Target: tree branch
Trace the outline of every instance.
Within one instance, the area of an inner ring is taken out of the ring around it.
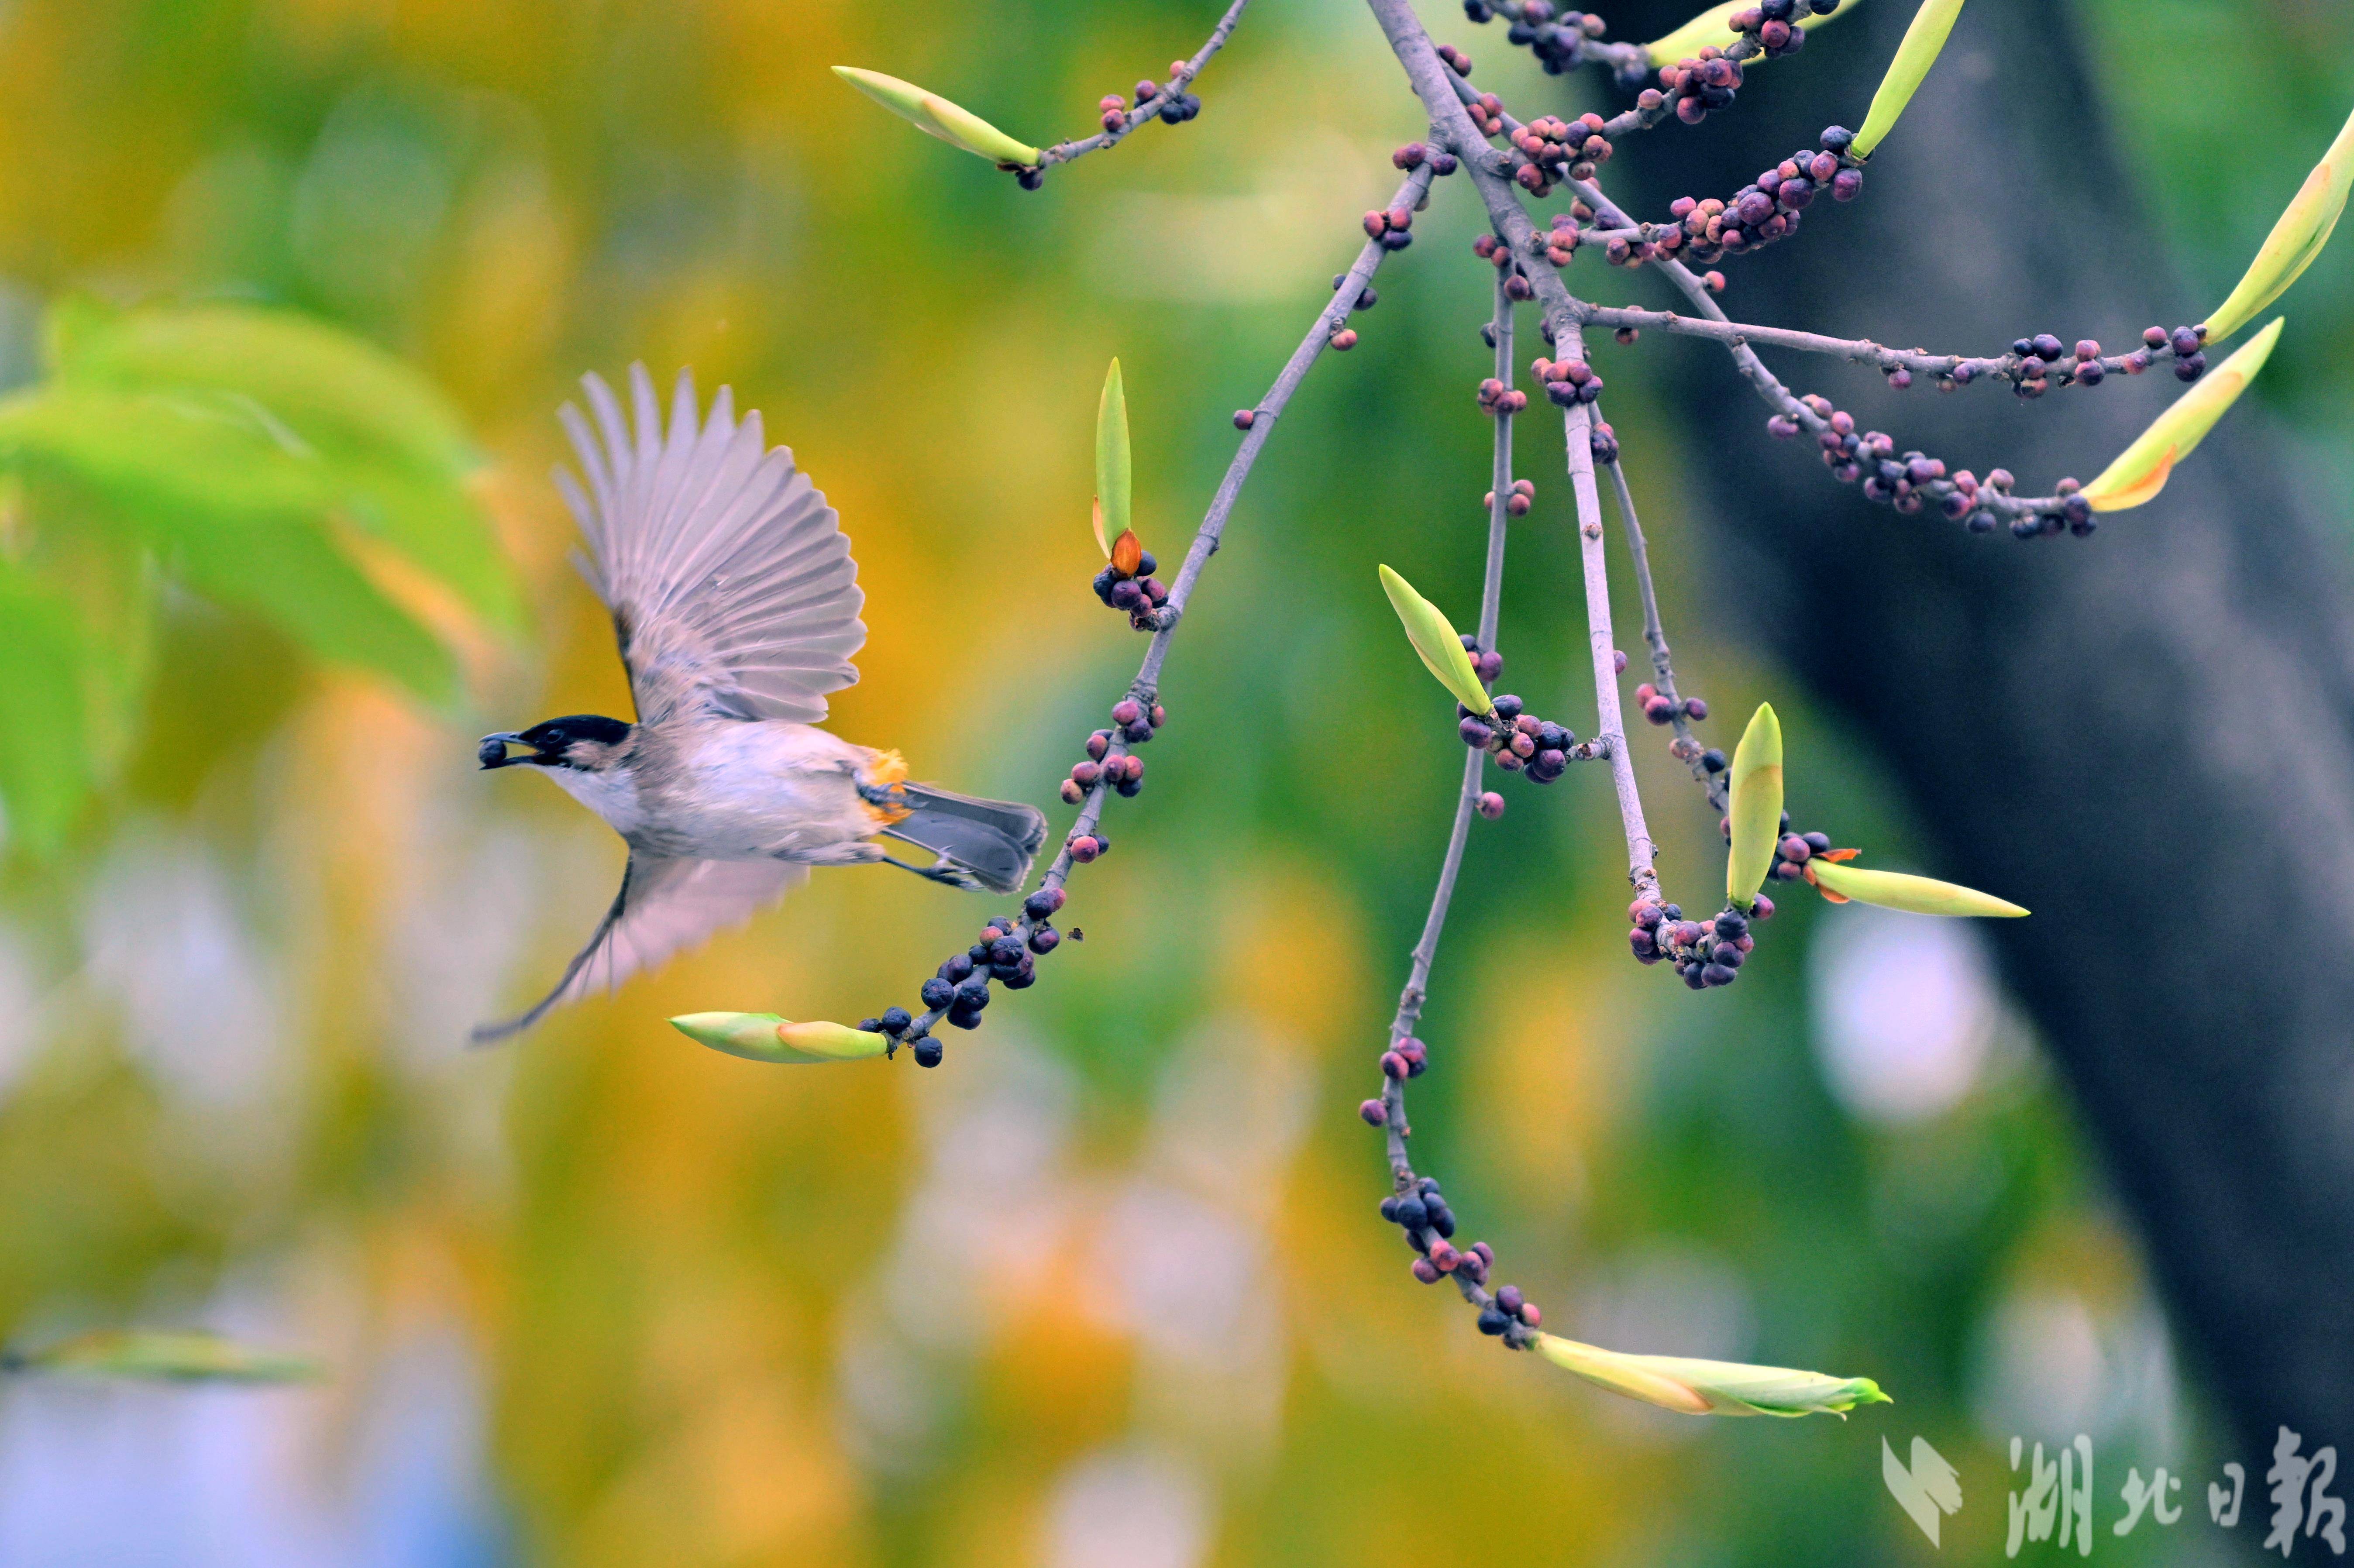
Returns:
[[[1088,153],[1114,146],[1148,120],[1167,117],[1167,104],[1182,102],[1187,88],[1197,79],[1210,59],[1222,48],[1238,23],[1249,0],[1234,0],[1202,47],[1190,59],[1180,63],[1168,80],[1151,98],[1141,99],[1122,111],[1106,111],[1108,116],[1117,112],[1118,118],[1095,135],[1084,139],[1063,142],[1042,151],[1037,167],[1041,169],[1071,161]]]

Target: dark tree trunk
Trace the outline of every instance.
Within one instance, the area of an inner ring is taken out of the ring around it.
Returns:
[[[2035,917],[1994,927],[2006,977],[2040,1024],[2144,1240],[2185,1349],[2224,1403],[2250,1457],[2268,1455],[2275,1425],[2354,1449],[2354,651],[2339,551],[2296,484],[2286,444],[2247,399],[2149,506],[2109,518],[2091,540],[1974,537],[1932,514],[1903,517],[1831,480],[1811,445],[1768,439],[1766,412],[1712,346],[1687,343],[1666,355],[1670,387],[1701,431],[1720,598],[1882,752],[1938,847],[1943,872],[2024,902]],[[1850,207],[1819,204],[1796,238],[1726,269],[1732,317],[1981,354],[2041,331],[2130,347],[2143,325],[2194,320],[2208,306],[2177,283],[2101,121],[2080,37],[2045,0],[1978,0]],[[2036,494],[2067,473],[2089,480],[2179,388],[2165,370],[2022,404],[2002,387],[1892,392],[1870,371],[1791,355],[1766,355],[1797,390],[1821,389],[1869,427],[1982,473],[2000,463]],[[1853,126],[1914,6],[1883,0],[1816,35],[1799,59],[1754,68],[1739,105],[1700,129],[1662,128],[1605,174],[1638,216],[1660,217],[1675,195],[1725,196],[1837,119]],[[1674,0],[1609,13],[1616,37],[1656,37],[1694,7]],[[1653,292],[1613,274],[1615,298]]]

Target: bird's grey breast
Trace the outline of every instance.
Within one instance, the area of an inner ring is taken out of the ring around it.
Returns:
[[[727,860],[784,857],[870,836],[876,827],[855,789],[855,775],[870,754],[813,726],[773,721],[704,719],[659,726],[646,737],[638,786],[643,818],[630,842],[651,852]]]

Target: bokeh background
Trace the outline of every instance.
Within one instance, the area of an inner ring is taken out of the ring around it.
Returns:
[[[319,1356],[331,1375],[292,1391],[0,1383],[0,1560],[12,1563],[1411,1564],[1494,1558],[1654,1564],[1931,1560],[1881,1485],[1879,1442],[1925,1435],[1963,1471],[1944,1558],[2001,1552],[2009,1443],[2094,1438],[2104,1559],[2201,1562],[2254,1543],[2208,1525],[2200,1492],[2235,1447],[2208,1406],[2038,1042],[1968,927],[1790,900],[1741,986],[1697,997],[1623,957],[1623,855],[1606,779],[1582,771],[1479,830],[1438,967],[1416,1116],[1419,1157],[1560,1330],[1614,1346],[1867,1372],[1898,1399],[1844,1423],[1691,1423],[1617,1401],[1482,1340],[1378,1223],[1379,1151],[1353,1117],[1428,894],[1460,757],[1373,579],[1385,559],[1446,605],[1475,597],[1489,429],[1470,406],[1489,287],[1467,191],[1445,185],[1349,355],[1322,362],[1267,450],[1175,648],[1148,792],[1116,811],[1117,853],[1075,879],[1072,943],[928,1075],[902,1063],[784,1072],[699,1051],[662,1019],[722,1006],[852,1020],[900,1001],[994,906],[885,873],[822,874],[785,908],[495,1053],[465,1050],[463,1031],[541,986],[592,926],[619,877],[620,846],[542,780],[473,772],[475,736],[628,701],[601,613],[567,565],[555,409],[581,371],[688,366],[759,409],[842,511],[860,558],[872,639],[834,726],[961,788],[1042,802],[1143,648],[1088,592],[1091,421],[1105,360],[1126,366],[1145,544],[1178,555],[1257,397],[1324,299],[1418,118],[1368,17],[1345,0],[1263,0],[1204,82],[1204,115],[1055,173],[1037,195],[883,116],[825,73],[851,62],[916,79],[1042,143],[1200,42],[1211,0],[1004,1],[953,7],[419,0],[16,0],[0,13],[0,383],[37,391],[55,312],[250,303],[297,313],[386,349],[440,389],[476,454],[463,491],[512,567],[513,626],[351,546],[454,660],[446,691],[253,607],[269,594],[192,586],[165,548],[143,615],[99,623],[122,701],[90,740],[95,787],[41,844],[13,832],[0,881],[0,1338],[27,1346],[109,1323],[201,1324]],[[2104,103],[2196,291],[2220,296],[2354,100],[2326,4],[2093,0],[2073,9],[2094,57],[2177,65],[2103,74]],[[1601,349],[1687,684],[1731,715],[1770,695],[1793,738],[1793,803],[1887,863],[1937,868],[1859,736],[1744,643],[1678,473],[1710,461],[1636,354]],[[1588,713],[1575,546],[1551,422],[1526,421],[1521,453],[1539,503],[1512,537],[1504,681],[1546,712]],[[2344,478],[2354,281],[2327,258],[2291,301],[2299,320],[2253,396],[2327,486]],[[1712,881],[1714,822],[1656,744],[1639,751],[1671,892]],[[1435,2],[1425,17],[1527,113],[1606,104],[1599,79],[1551,80]],[[34,563],[101,529],[83,495],[35,475],[11,482],[4,553]],[[2109,1536],[2127,1465],[2184,1476],[2182,1524]],[[1758,82],[1852,120],[1872,79],[1824,73],[1816,51]],[[1699,131],[1744,156],[1737,112]],[[1772,482],[1822,483],[1803,452]]]

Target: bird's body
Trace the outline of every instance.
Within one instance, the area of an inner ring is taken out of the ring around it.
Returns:
[[[551,769],[550,778],[613,828],[634,852],[663,857],[733,861],[774,860],[815,865],[856,863],[882,859],[884,849],[867,842],[894,820],[857,792],[888,755],[854,745],[813,726],[779,721],[700,719],[657,727],[635,726],[613,768]]]
[[[599,984],[608,987],[774,902],[815,867],[890,863],[949,885],[1011,893],[1021,885],[1045,832],[1044,818],[1028,805],[977,799],[908,781],[898,754],[853,744],[818,727],[829,693],[857,680],[849,659],[864,642],[855,566],[835,515],[783,449],[765,450],[758,414],[736,421],[726,387],[700,422],[691,380],[681,375],[667,432],[643,366],[632,367],[635,430],[601,379],[584,378],[596,426],[568,406],[562,412],[588,482],[586,492],[565,470],[556,475],[589,545],[582,572],[610,609],[638,712],[636,723],[582,714],[485,737],[478,754],[483,768],[534,763],[613,828],[630,847],[621,889],[597,931],[546,999],[514,1021],[476,1030],[477,1042],[504,1038]],[[891,859],[875,836],[884,833],[933,852],[928,867]]]

